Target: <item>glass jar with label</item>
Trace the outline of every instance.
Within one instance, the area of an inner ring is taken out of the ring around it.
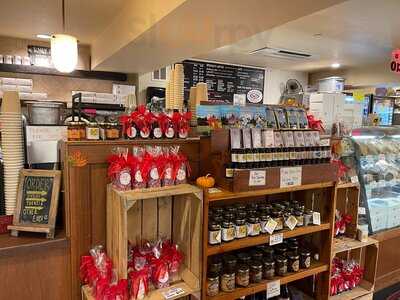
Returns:
[[[305,249],[302,249],[300,252],[300,268],[305,269],[310,268],[311,264],[311,252]]]
[[[240,239],[246,237],[247,235],[247,228],[246,223],[244,218],[236,218],[235,223],[235,237],[236,239]]]
[[[252,149],[247,149],[245,150],[246,152],[246,168],[251,169],[249,168],[253,168],[254,160],[254,154]]]
[[[264,258],[266,259],[273,260],[274,256],[274,249],[271,247],[265,247],[263,251],[264,253]]]
[[[219,274],[217,273],[208,272],[207,279],[206,290],[207,296],[211,296],[210,297],[218,295],[219,291]]]
[[[230,292],[234,291],[235,287],[235,275],[236,263],[237,261],[235,256],[231,255],[226,255],[223,257],[224,263],[224,268],[223,272],[221,276],[221,290],[225,292]]]
[[[237,268],[236,277],[236,285],[242,287],[246,287],[249,285],[250,279],[250,275],[249,266],[244,264],[240,264]]]
[[[248,236],[256,236],[260,234],[261,230],[261,228],[259,218],[253,215],[251,215],[247,220],[247,232]]]
[[[234,177],[234,164],[232,163],[227,163],[225,166],[225,177],[229,179]]]
[[[288,260],[285,256],[279,255],[275,257],[276,269],[276,274],[279,276],[285,276],[287,273],[287,266]]]
[[[81,140],[85,138],[85,136],[82,136],[82,128],[84,132],[85,130],[85,123],[81,122],[69,122],[68,125],[67,132],[67,136],[69,141],[77,141]]]
[[[239,159],[238,155],[239,149],[231,149],[231,162],[234,163],[239,163]]]
[[[263,252],[259,250],[255,249],[250,252],[250,254],[252,258],[252,260],[261,261],[262,261],[263,257]]]
[[[283,221],[282,212],[280,211],[275,210],[272,215],[274,220],[277,224],[275,228],[275,231],[278,231],[283,229]]]
[[[120,138],[120,129],[118,123],[107,123],[105,131],[106,139],[109,140],[115,140]]]
[[[288,271],[291,272],[298,272],[299,270],[300,263],[299,258],[300,256],[296,253],[290,252],[287,254],[288,260]]]
[[[221,242],[221,225],[214,220],[210,220],[209,223],[209,244],[213,245],[220,244]]]
[[[93,122],[90,122],[86,127],[86,139],[89,140],[99,140],[100,138],[100,129],[97,123]]]
[[[262,281],[263,274],[262,273],[262,263],[259,261],[252,261],[250,264],[250,282],[253,283],[258,283]]]
[[[304,215],[302,211],[298,210],[297,209],[294,213],[295,217],[296,217],[297,221],[296,227],[300,227],[304,226]]]
[[[237,254],[238,262],[241,264],[248,265],[250,263],[251,259],[251,255],[247,252],[241,252]]]
[[[275,246],[274,249],[275,253],[277,254],[275,255],[282,256],[286,256],[287,250],[288,249],[287,246],[286,242],[284,242],[280,244]]]
[[[260,223],[261,233],[267,233],[266,226],[270,218],[270,217],[264,214],[263,214],[261,215],[260,216]]]
[[[265,258],[263,261],[263,278],[268,280],[273,279],[273,278],[275,275],[275,264],[274,260],[268,259],[270,258]]]
[[[225,242],[229,242],[235,239],[235,228],[233,222],[232,223],[229,219],[225,219],[222,224],[222,241]]]
[[[311,210],[306,210],[304,214],[304,226],[308,226],[313,224],[313,211]]]
[[[238,165],[239,169],[245,169],[246,167],[246,154],[244,149],[238,149],[237,154]]]
[[[253,168],[260,168],[261,162],[260,164],[261,160],[260,152],[258,148],[254,148],[256,149],[253,149],[253,155],[254,163]]]

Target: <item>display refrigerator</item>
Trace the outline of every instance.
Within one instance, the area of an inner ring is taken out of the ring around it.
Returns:
[[[367,221],[369,233],[373,234],[388,229],[400,226],[400,128],[392,127],[367,127],[353,130],[350,138],[352,146],[356,171],[361,190],[360,197],[360,209],[359,213],[365,215]]]

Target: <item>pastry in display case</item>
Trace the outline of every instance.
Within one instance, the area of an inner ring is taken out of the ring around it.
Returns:
[[[400,128],[386,127],[372,127],[353,130],[351,139],[354,145],[358,177],[361,188],[361,205],[365,207],[370,234],[395,227],[400,226]]]

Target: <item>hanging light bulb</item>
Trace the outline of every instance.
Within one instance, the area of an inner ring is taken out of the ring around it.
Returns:
[[[54,34],[51,39],[51,56],[53,64],[56,69],[61,72],[68,73],[72,72],[75,68],[77,64],[78,60],[78,50],[77,39],[72,36],[64,34]]]

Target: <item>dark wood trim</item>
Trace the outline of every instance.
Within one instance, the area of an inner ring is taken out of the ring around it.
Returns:
[[[88,79],[110,80],[113,81],[127,81],[127,74],[114,72],[98,71],[76,70],[70,73],[64,73],[60,72],[55,69],[51,68],[35,66],[20,65],[10,64],[0,64],[0,72],[8,72],[29,74],[46,75],[60,76],[77,78]]]

